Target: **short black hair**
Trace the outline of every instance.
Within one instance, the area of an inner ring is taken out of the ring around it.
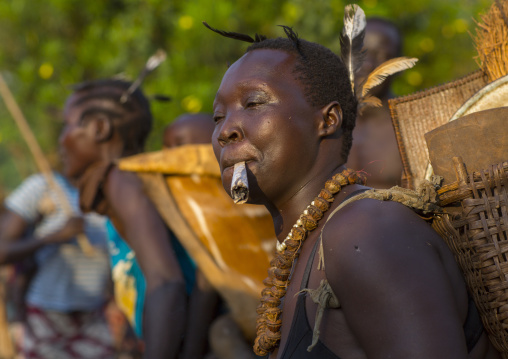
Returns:
[[[128,96],[126,101],[122,102],[121,97],[128,90],[132,83],[128,81],[117,79],[102,79],[85,82],[72,86],[75,94],[81,94],[79,101],[75,104],[80,104],[94,100],[108,100],[113,105],[113,109],[109,108],[104,108],[99,105],[90,108],[84,111],[80,120],[84,122],[94,114],[100,113],[106,115],[112,126],[113,131],[117,130],[124,143],[123,155],[126,156],[135,154],[143,151],[146,140],[152,128],[152,124],[153,120],[149,102],[139,87],[133,93]],[[110,138],[114,133],[110,133]]]
[[[300,38],[290,28],[284,27],[287,38],[264,39],[249,46],[246,52],[262,49],[270,49],[283,51],[287,53],[296,55],[297,62],[294,69],[295,78],[303,85],[305,98],[312,106],[321,107],[325,106],[331,102],[336,101],[340,104],[343,116],[342,131],[343,144],[341,154],[346,162],[352,145],[352,133],[355,126],[357,107],[357,100],[352,90],[347,69],[340,57],[324,46]]]

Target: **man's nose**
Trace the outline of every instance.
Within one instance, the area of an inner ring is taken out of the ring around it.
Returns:
[[[219,133],[218,138],[218,143],[223,147],[229,143],[238,142],[242,141],[244,138],[244,134],[243,129],[241,125],[241,122],[238,116],[231,115],[227,115],[222,122]]]

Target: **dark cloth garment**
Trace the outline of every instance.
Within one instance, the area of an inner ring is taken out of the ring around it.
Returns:
[[[484,331],[484,328],[482,323],[481,318],[474,301],[473,297],[468,293],[468,314],[465,323],[463,327],[467,345],[468,353],[474,348]]]
[[[312,342],[313,330],[310,326],[308,320],[305,305],[306,294],[301,292],[298,296],[297,302],[289,337],[281,357],[281,359],[301,359],[310,359],[314,358],[321,359],[341,359],[330,350],[319,340],[311,352],[306,351]],[[300,287],[300,291],[307,288],[309,278],[314,257],[320,241],[318,240],[314,246],[305,270]]]
[[[313,331],[308,320],[305,305],[305,292],[298,295],[296,307],[288,339],[282,354],[281,359],[341,359],[329,349],[319,340],[310,353],[306,350],[312,344]],[[463,327],[467,345],[468,353],[472,350],[480,338],[484,330],[479,313],[472,297],[468,293],[468,314],[465,323]],[[315,244],[305,270],[300,287],[300,291],[307,288],[314,257],[320,241],[318,240]],[[361,190],[349,194],[348,198],[365,191]]]

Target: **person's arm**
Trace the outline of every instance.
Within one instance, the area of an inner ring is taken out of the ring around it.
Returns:
[[[348,325],[368,358],[464,358],[468,357],[462,325],[463,319],[460,308],[466,297],[462,282],[450,270],[452,262],[445,263],[438,248],[441,240],[428,224],[422,221],[416,214],[397,203],[372,200],[360,200],[344,208],[327,225],[323,233],[326,276],[339,300]]]
[[[219,298],[218,294],[199,269],[196,269],[196,282],[191,295],[189,306],[188,323],[183,348],[179,359],[204,358],[208,340],[210,326],[217,313]]]
[[[135,174],[124,172],[114,168],[107,178],[105,186],[105,195],[111,209],[112,220],[114,224],[133,250],[146,280],[146,290],[144,314],[144,323],[145,359],[171,359],[177,356],[186,325],[186,296],[184,279],[169,239],[167,230],[155,207],[143,192],[142,184]]]
[[[16,213],[11,211],[6,211],[0,220],[0,264],[5,264],[19,261],[26,258],[40,248],[49,244],[60,243],[69,240],[79,233],[83,232],[83,220],[79,217],[70,218],[66,224],[58,231],[39,238],[34,237],[32,234],[25,235],[30,225],[25,219]]]

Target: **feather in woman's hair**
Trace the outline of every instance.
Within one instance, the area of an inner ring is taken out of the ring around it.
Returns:
[[[344,21],[344,25],[343,30],[340,36],[341,52],[341,58],[348,71],[352,90],[354,93],[354,78],[355,74],[362,64],[364,56],[363,45],[363,40],[365,35],[366,19],[364,11],[356,4],[345,6]]]
[[[147,75],[157,68],[166,58],[166,52],[160,48],[156,53],[149,58],[146,63],[145,66],[140,74],[136,79],[122,95],[120,99],[120,103],[125,103],[128,99],[131,94],[139,87]]]
[[[147,71],[152,71],[160,65],[167,57],[167,55],[165,51],[161,49],[159,49],[158,51],[147,60],[146,67]]]
[[[266,36],[260,35],[256,33],[254,38],[248,35],[234,32],[229,32],[216,29],[207,24],[207,22],[203,21],[203,25],[212,31],[225,37],[226,37],[238,40],[252,43],[256,42],[260,42],[266,39]]]
[[[380,65],[369,74],[365,82],[362,87],[362,98],[373,88],[380,84],[389,76],[398,72],[411,68],[415,65],[418,60],[417,58],[403,57],[399,57],[388,60]]]

